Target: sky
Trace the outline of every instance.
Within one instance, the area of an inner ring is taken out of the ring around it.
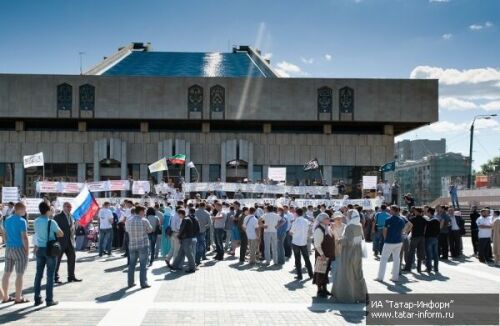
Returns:
[[[169,0],[86,0],[74,1],[62,0],[38,1],[17,0],[0,2],[0,73],[25,73],[78,74],[80,70],[80,52],[84,71],[115,51],[120,46],[135,41],[152,43],[154,51],[229,51],[233,45],[250,45],[259,48],[283,77],[380,78],[439,78],[439,122],[399,136],[395,140],[425,138],[434,139],[447,138],[447,151],[469,154],[469,127],[475,115],[500,113],[500,0],[318,0],[310,1],[288,0],[198,0],[173,1]],[[500,118],[477,119],[473,155],[475,169],[500,152]]]

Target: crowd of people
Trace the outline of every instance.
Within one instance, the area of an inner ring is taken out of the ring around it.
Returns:
[[[247,208],[236,201],[230,203],[212,194],[205,199],[197,196],[170,204],[155,203],[142,205],[127,199],[117,205],[105,201],[96,216],[97,224],[82,226],[72,219],[70,202],[63,203],[60,213],[46,199],[39,204],[40,216],[33,221],[34,233],[32,240],[36,262],[36,275],[34,281],[34,304],[39,305],[44,302],[41,295],[41,282],[46,269],[45,303],[49,306],[58,304],[53,295],[54,284],[61,283],[59,267],[63,254],[67,257],[67,282],[81,282],[75,275],[75,250],[86,249],[89,230],[98,231],[95,245],[100,256],[113,254],[113,248],[123,250],[128,266],[127,283],[129,287],[135,287],[135,270],[138,260],[140,269],[139,282],[141,288],[148,288],[147,269],[156,259],[163,259],[171,273],[194,273],[210,256],[218,262],[229,256],[237,257],[240,265],[247,264],[265,269],[272,265],[282,266],[293,254],[295,265],[295,279],[303,281],[304,267],[308,277],[317,287],[317,297],[331,296],[336,303],[359,303],[367,301],[367,289],[362,266],[362,257],[366,257],[366,243],[372,241],[373,254],[380,262],[376,280],[383,281],[387,264],[392,259],[391,281],[398,282],[401,273],[411,272],[414,267],[421,274],[423,264],[427,273],[439,273],[439,261],[463,256],[462,237],[465,233],[465,224],[460,212],[446,206],[401,208],[396,205],[384,204],[372,210],[355,205],[347,205],[336,209],[325,205],[298,207],[285,204],[277,206],[257,203]],[[3,302],[25,303],[29,301],[22,294],[24,273],[29,261],[28,223],[25,204],[19,202],[10,206],[2,221],[2,233],[6,243],[5,266],[0,293]],[[485,208],[478,212],[476,208],[471,215],[471,228],[474,253],[481,262],[489,263],[494,255],[496,265],[500,267],[500,212]],[[15,297],[8,296],[9,278],[16,269]],[[314,251],[314,261],[310,258]]]

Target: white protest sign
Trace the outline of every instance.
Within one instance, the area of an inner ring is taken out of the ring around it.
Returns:
[[[279,182],[286,182],[286,167],[269,167],[268,170],[268,179]]]
[[[17,203],[15,202],[19,201],[19,192],[18,187],[2,187],[2,202],[5,203],[12,202]]]
[[[363,176],[362,181],[362,188],[365,190],[377,189],[377,176]]]

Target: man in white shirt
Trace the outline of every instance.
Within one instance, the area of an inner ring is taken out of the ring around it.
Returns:
[[[267,266],[269,265],[271,260],[271,251],[272,253],[272,257],[275,264],[279,263],[278,262],[277,237],[277,228],[281,217],[275,212],[275,208],[270,205],[265,208],[266,213],[260,218],[264,223],[264,254]]]
[[[294,254],[296,271],[297,273],[296,280],[302,280],[302,276],[301,253],[305,263],[310,279],[311,278],[312,280],[313,274],[312,266],[309,257],[309,253],[307,249],[307,244],[310,222],[303,217],[303,211],[301,208],[297,208],[296,211],[297,217],[293,223],[290,232],[292,236],[292,247]]]
[[[172,234],[170,238],[171,242],[171,246],[172,246],[165,260],[166,263],[169,268],[171,267],[170,262],[173,257],[174,260],[179,251],[180,247],[180,241],[178,237],[179,232],[182,221],[176,210],[176,212],[172,215],[170,222],[170,227],[172,231]],[[180,202],[177,203],[180,204]]]
[[[475,221],[478,227],[478,231],[479,251],[478,255],[480,262],[487,263],[492,261],[491,257],[492,253],[491,246],[492,224],[492,218],[490,214],[490,209],[481,209],[481,216]]]
[[[245,218],[243,222],[242,226],[247,236],[249,245],[249,253],[250,255],[249,264],[252,265],[256,263],[256,258],[258,250],[259,242],[257,231],[259,227],[258,224],[258,220],[255,216],[255,208],[250,206],[249,210],[249,214]]]
[[[111,257],[111,249],[113,233],[112,229],[113,219],[113,214],[110,208],[110,202],[105,202],[102,207],[99,211],[98,215],[99,221],[99,257],[102,257],[105,251]]]

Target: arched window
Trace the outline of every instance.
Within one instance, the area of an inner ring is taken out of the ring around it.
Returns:
[[[346,87],[341,88],[339,91],[339,107],[340,113],[351,113],[352,115],[354,108],[354,90],[351,88],[346,86]]]
[[[318,111],[320,113],[331,113],[332,109],[332,89],[329,87],[325,86],[318,89],[317,99]]]
[[[210,88],[210,108],[212,112],[224,112],[225,110],[225,88],[219,85],[216,85]]]
[[[95,87],[89,84],[84,84],[79,87],[79,109],[85,111],[93,111],[95,106]]]
[[[66,83],[64,83],[57,86],[57,108],[58,110],[71,111],[72,109],[72,86]]]
[[[188,111],[191,112],[202,112],[203,108],[203,88],[198,85],[194,85],[188,88]]]

